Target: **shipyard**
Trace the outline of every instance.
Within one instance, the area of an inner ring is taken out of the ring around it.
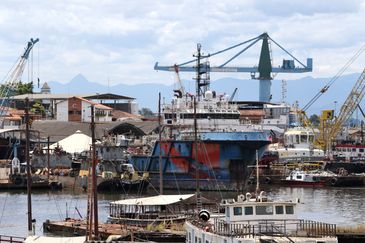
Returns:
[[[1,3],[0,32],[0,77],[0,243],[105,242],[275,243],[311,242],[324,243],[365,242],[365,111],[365,43],[359,23],[365,19],[365,1],[351,0],[347,3],[326,0],[322,2],[288,1],[196,2],[185,0],[179,2],[115,1],[67,1],[51,4],[42,0],[35,2]]]

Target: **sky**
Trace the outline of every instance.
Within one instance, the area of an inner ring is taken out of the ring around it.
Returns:
[[[197,43],[201,43],[204,54],[215,52],[257,36],[265,32],[303,62],[310,56],[314,61],[314,71],[308,74],[279,74],[281,79],[294,79],[309,75],[316,77],[332,77],[365,43],[365,33],[363,26],[365,22],[365,1],[357,0],[301,0],[297,1],[275,0],[223,0],[219,1],[195,0],[164,1],[154,0],[89,0],[39,1],[1,0],[0,5],[0,78],[4,77],[20,55],[30,38],[40,38],[33,51],[33,77],[39,77],[42,81],[54,81],[66,83],[79,73],[83,74],[89,81],[112,85],[120,83],[128,84],[155,83],[170,84],[174,82],[174,74],[154,71],[153,67],[156,61],[163,65],[170,65],[192,60],[195,52]],[[254,66],[258,64],[259,44],[243,54],[231,64],[235,66]],[[363,54],[345,73],[361,72],[365,62]],[[274,65],[279,65],[283,58],[289,58],[275,46],[272,49]],[[227,76],[246,79],[251,76],[246,73],[219,74],[215,73],[210,76],[212,80]],[[212,66],[221,64],[239,50],[209,60]],[[182,79],[191,79],[194,73],[182,73]],[[23,80],[31,79],[26,69]]]

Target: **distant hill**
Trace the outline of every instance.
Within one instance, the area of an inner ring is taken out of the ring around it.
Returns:
[[[102,93],[109,92],[129,96],[136,98],[140,108],[145,107],[149,108],[154,111],[157,111],[158,101],[158,93],[161,92],[162,97],[164,97],[166,102],[170,101],[173,95],[174,85],[154,84],[140,84],[132,85],[120,84],[109,87],[105,85],[90,81],[81,74],[77,74],[71,81],[65,84],[52,81],[48,82],[52,93]],[[337,112],[348,95],[359,75],[358,73],[345,75],[337,80],[331,87],[308,111],[309,114],[316,113],[323,109],[334,109],[335,101],[337,102]],[[330,78],[315,78],[308,76],[303,78],[295,80],[287,80],[286,93],[285,101],[291,104],[298,100],[301,108],[317,93],[329,82]],[[223,78],[211,81],[211,89],[216,90],[219,95],[225,93],[231,95],[237,86],[238,90],[234,100],[240,100],[247,101],[258,100],[258,96],[259,84],[258,80],[230,78]],[[273,97],[272,102],[280,102],[282,95],[281,80],[273,80],[271,89]],[[195,85],[194,81],[183,80],[183,84],[188,92],[195,93]]]

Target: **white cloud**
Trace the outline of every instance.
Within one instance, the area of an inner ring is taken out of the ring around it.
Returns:
[[[51,1],[42,0],[36,1],[9,1],[0,1],[0,78],[4,77],[31,37],[40,37],[40,42],[35,49],[34,56],[39,52],[41,80],[66,82],[78,73],[82,73],[92,81],[105,82],[109,78],[112,85],[117,83],[174,82],[170,74],[153,71],[153,65],[158,60],[163,66],[190,60],[198,42],[202,43],[204,53],[211,53],[252,38],[266,31],[277,41],[289,50],[303,62],[308,57],[314,58],[314,69],[313,76],[333,76],[364,42],[365,36],[362,25],[365,19],[365,1],[321,1],[255,0],[196,1],[192,0],[178,1],[161,0],[152,2],[147,0],[133,1],[129,0]],[[247,52],[231,65],[258,65],[259,47]],[[221,64],[234,52],[211,60],[212,64]],[[273,48],[275,63],[279,64],[283,57],[283,53]],[[349,71],[361,72],[363,64],[359,61]],[[190,79],[195,74],[185,73],[182,78]],[[232,74],[232,76],[249,77],[249,74]],[[212,74],[212,80],[223,75]]]

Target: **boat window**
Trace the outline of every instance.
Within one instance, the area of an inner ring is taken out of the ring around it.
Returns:
[[[299,143],[300,139],[299,141],[299,135],[295,135],[295,139],[294,143]]]
[[[284,214],[284,210],[282,205],[278,205],[280,206],[275,206],[275,210],[276,214]]]
[[[352,151],[355,152],[356,152],[356,148],[352,148]]]
[[[307,143],[307,135],[301,135],[300,140],[301,138],[300,142],[303,143]]]
[[[229,217],[230,215],[229,211],[229,207],[226,207],[226,211],[225,209],[226,213],[226,216]]]
[[[269,205],[267,206],[256,206],[256,215],[272,215],[273,213],[273,206]]]
[[[313,135],[309,135],[309,142],[312,143],[314,142],[314,136]]]
[[[364,150],[365,149],[361,148],[360,147],[359,152],[364,152]]]
[[[245,207],[245,215],[253,215],[253,207],[251,206],[249,207]]]
[[[286,214],[294,214],[294,210],[293,206],[286,206]]]
[[[234,207],[233,212],[234,210],[234,215],[242,215],[242,207]]]
[[[297,175],[296,178],[298,179],[302,179],[302,176],[301,175]]]

